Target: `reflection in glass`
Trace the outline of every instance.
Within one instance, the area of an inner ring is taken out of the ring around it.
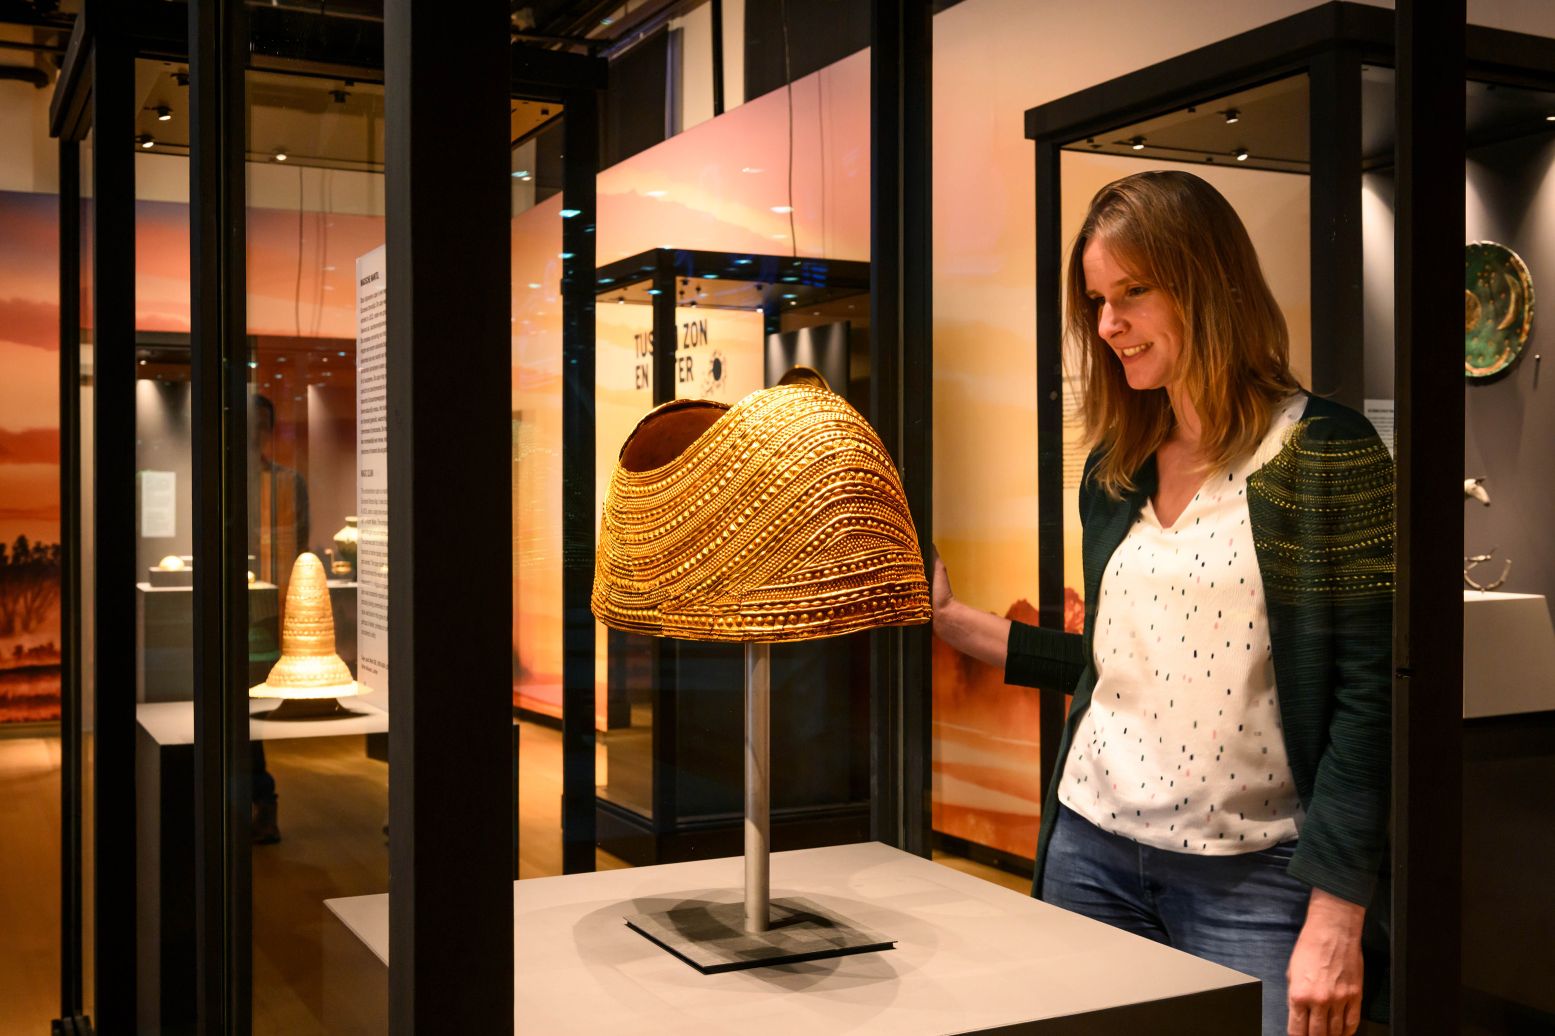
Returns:
[[[94,717],[95,687],[95,609],[86,603],[95,600],[95,574],[93,408],[94,319],[93,296],[95,253],[92,214],[92,158],[93,138],[90,130],[79,146],[80,209],[79,310],[80,371],[78,407],[80,555],[79,586],[81,641],[79,653],[80,665],[82,750],[79,762],[82,797],[82,950],[81,954],[83,1011],[89,1018],[95,1016],[95,914],[94,875],[95,847]]]
[[[351,1003],[329,969],[341,927],[325,901],[387,891],[387,694],[382,682],[364,675],[360,578],[364,562],[382,567],[371,531],[377,503],[363,522],[358,471],[384,469],[359,450],[359,388],[380,385],[358,361],[382,352],[359,348],[363,303],[381,315],[381,300],[359,295],[359,264],[381,264],[383,237],[383,86],[362,81],[249,71],[248,87],[247,240],[247,519],[243,534],[249,565],[247,640],[252,712],[252,996],[255,1033],[326,1032],[356,1024],[338,1012]],[[299,637],[326,651],[327,625],[333,632],[332,686],[353,681],[366,694],[300,698],[319,690],[297,674],[318,667],[298,663]],[[340,703],[324,715],[287,718],[331,700]],[[294,621],[308,614],[330,618],[304,629]],[[369,1016],[380,1017],[384,1005],[365,1004]]]

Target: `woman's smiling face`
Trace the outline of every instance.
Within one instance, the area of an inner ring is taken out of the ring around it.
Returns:
[[[1140,391],[1161,388],[1170,385],[1182,350],[1183,326],[1172,303],[1161,288],[1144,282],[1125,268],[1099,237],[1088,242],[1082,259],[1087,295],[1095,306],[1097,332],[1121,364],[1130,388]]]

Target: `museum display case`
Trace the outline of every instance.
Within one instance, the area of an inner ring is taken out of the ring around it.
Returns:
[[[706,399],[729,405],[778,381],[795,363],[817,367],[859,409],[868,408],[868,267],[863,262],[658,248],[601,267],[596,276],[596,509],[602,509],[611,472],[632,429],[654,405],[674,399]],[[660,863],[732,854],[740,845],[740,689],[744,664],[738,647],[680,639],[659,640],[600,625],[596,633],[596,681],[602,691],[607,780],[598,789],[597,821],[600,847],[634,863]],[[784,645],[773,654],[775,844],[789,848],[862,840],[868,833],[867,642],[851,635],[823,643]],[[816,750],[832,763],[825,768],[809,763]],[[668,339],[676,349],[655,352],[652,343]]]

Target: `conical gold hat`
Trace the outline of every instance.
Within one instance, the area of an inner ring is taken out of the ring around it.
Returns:
[[[336,654],[334,625],[325,571],[316,555],[304,551],[294,562],[282,617],[281,656],[268,675],[265,682],[250,689],[250,697],[293,699],[334,698],[358,694],[360,689],[343,660]]]
[[[672,401],[648,414],[624,444],[605,499],[592,601],[593,614],[608,626],[631,632],[701,640],[771,642],[813,639],[875,627],[927,622],[932,614],[915,528],[892,461],[873,428],[840,396],[811,384],[759,390],[731,406],[704,400]]]

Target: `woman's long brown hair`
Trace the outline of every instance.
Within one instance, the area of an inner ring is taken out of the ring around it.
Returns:
[[[1132,477],[1170,434],[1175,419],[1165,389],[1138,391],[1129,387],[1120,361],[1098,334],[1098,306],[1087,295],[1082,259],[1089,242],[1100,239],[1131,275],[1168,296],[1185,331],[1183,347],[1173,374],[1186,389],[1201,424],[1200,450],[1209,470],[1222,469],[1251,452],[1263,438],[1277,404],[1301,388],[1289,367],[1289,337],[1285,320],[1262,274],[1257,254],[1242,222],[1225,198],[1202,178],[1180,171],[1147,171],[1115,181],[1098,191],[1070,251],[1066,288],[1068,336],[1076,347],[1082,391],[1081,407],[1088,446],[1102,450],[1092,476],[1097,485],[1115,498],[1134,488]]]

